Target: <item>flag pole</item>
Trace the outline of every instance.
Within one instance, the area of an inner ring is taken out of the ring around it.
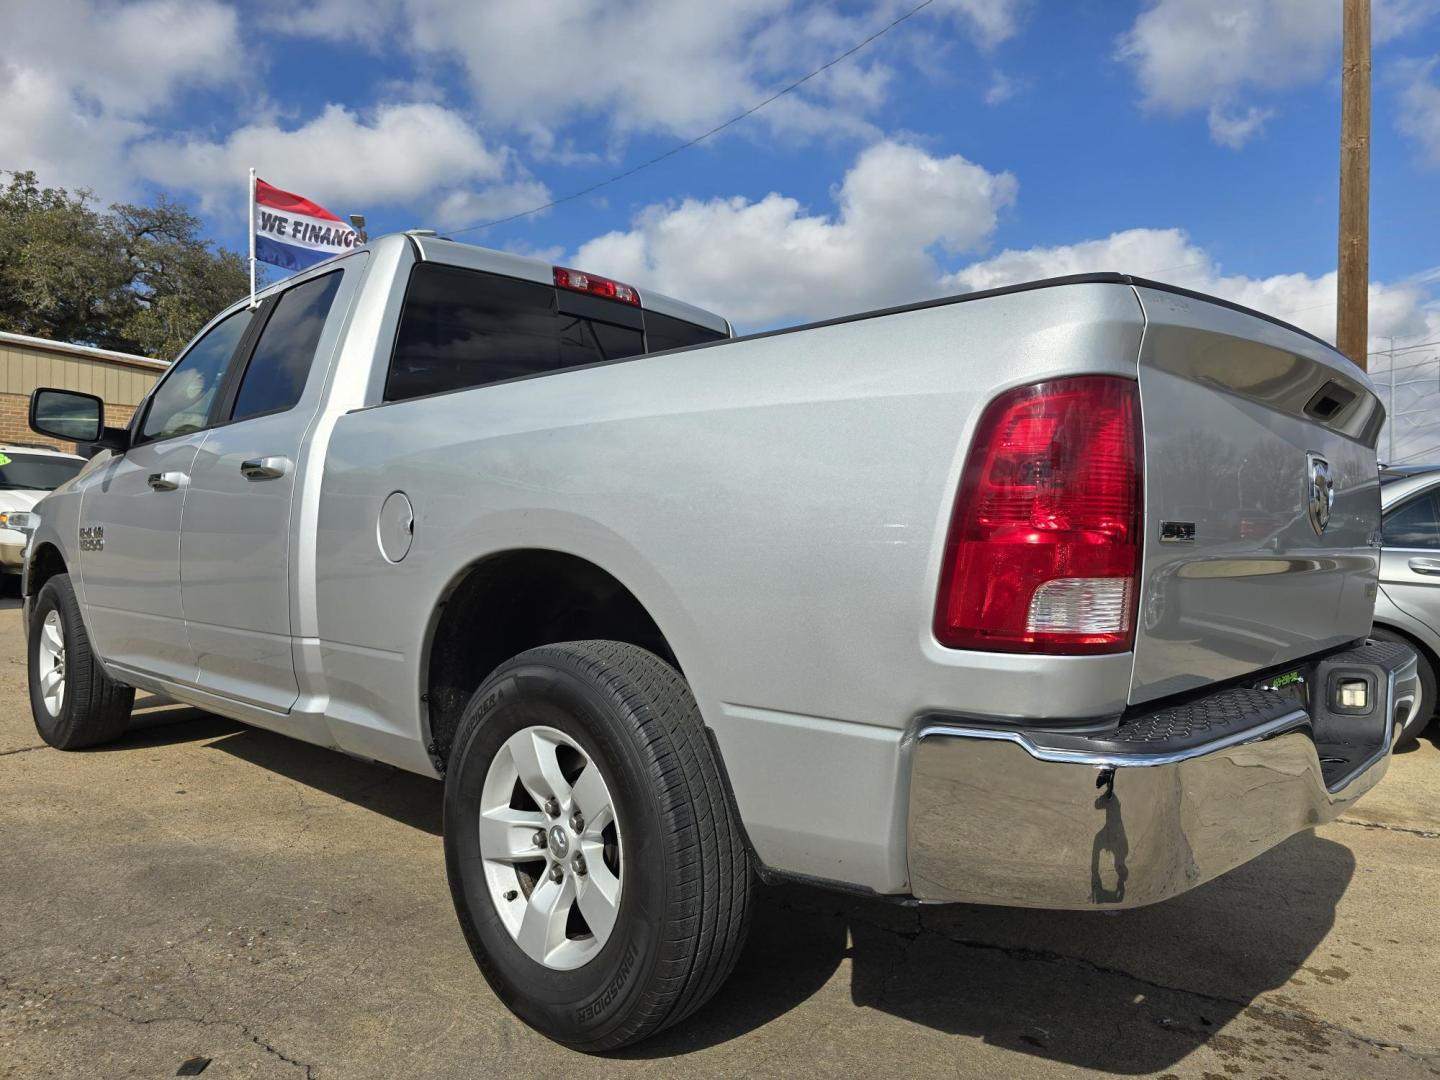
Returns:
[[[258,305],[256,299],[256,258],[255,213],[256,171],[252,166],[249,171],[247,214],[248,224],[250,295],[250,308],[255,309]]]

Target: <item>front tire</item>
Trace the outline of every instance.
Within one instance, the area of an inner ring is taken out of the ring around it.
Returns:
[[[747,929],[752,876],[747,848],[714,751],[689,688],[674,667],[639,647],[610,640],[547,645],[521,654],[499,667],[471,698],[455,738],[446,774],[444,836],[450,886],[463,932],[479,967],[501,1000],[525,1022],[558,1042],[587,1052],[629,1046],[686,1017],[711,997],[734,967]]]
[[[133,706],[135,689],[116,682],[105,673],[91,648],[68,573],[51,576],[39,593],[32,612],[28,641],[28,671],[32,715],[39,735],[50,747],[72,750],[113,742],[126,731]]]

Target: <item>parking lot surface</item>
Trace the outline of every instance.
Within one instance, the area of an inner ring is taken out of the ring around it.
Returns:
[[[7,595],[0,609],[0,1077],[167,1077],[190,1058],[210,1058],[206,1078],[714,1076],[1056,1077],[1110,1075],[1182,1078],[1440,1077],[1440,750],[1431,738],[1396,759],[1387,780],[1343,821],[1297,837],[1231,875],[1160,906],[1116,914],[1035,912],[964,906],[918,910],[795,887],[762,889],[750,945],[728,986],[691,1021],[629,1052],[602,1058],[579,1056],[534,1034],[499,1005],[471,961],[453,915],[443,873],[439,784],[185,709],[141,703],[136,729],[115,747],[68,755],[42,747],[30,721],[17,601]]]

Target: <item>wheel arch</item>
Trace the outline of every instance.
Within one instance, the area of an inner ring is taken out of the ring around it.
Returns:
[[[423,736],[435,766],[442,771],[466,704],[485,678],[504,661],[529,648],[565,641],[597,638],[624,641],[652,651],[685,673],[672,639],[634,589],[615,574],[589,559],[556,549],[521,547],[488,554],[467,564],[449,579],[431,614],[420,659]]]
[[[1440,654],[1435,645],[1428,641],[1410,627],[1384,617],[1375,619],[1373,625],[1404,638],[1422,653],[1436,673],[1440,676]]]
[[[45,541],[40,543],[30,555],[22,585],[22,595],[29,597],[36,596],[47,582],[56,575],[70,572],[64,557],[54,542]]]

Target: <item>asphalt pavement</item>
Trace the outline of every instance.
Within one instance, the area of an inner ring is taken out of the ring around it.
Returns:
[[[42,746],[29,717],[18,603],[0,600],[0,1078],[172,1077],[191,1059],[206,1078],[674,1077],[1009,1077],[1148,1076],[1197,1079],[1440,1076],[1440,749],[1432,737],[1396,759],[1385,782],[1342,821],[1296,837],[1232,874],[1159,906],[1116,914],[1039,912],[963,906],[918,910],[796,887],[762,889],[750,944],[729,984],[692,1020],[627,1053],[589,1058],[549,1042],[509,1015],[483,982],[462,941],[444,879],[439,784],[180,707],[141,703],[133,731],[115,747],[67,755]]]

